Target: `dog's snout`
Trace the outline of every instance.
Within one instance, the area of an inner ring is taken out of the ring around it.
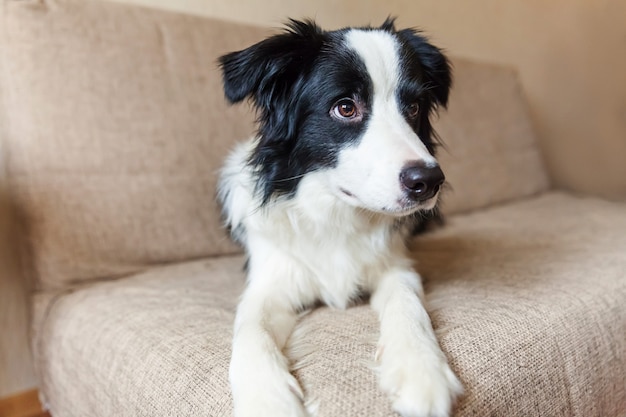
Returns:
[[[408,197],[415,201],[424,201],[433,197],[439,191],[440,187],[445,181],[445,177],[441,168],[437,165],[431,167],[427,166],[421,161],[416,161],[408,164],[403,168],[400,174],[400,182],[407,193]]]

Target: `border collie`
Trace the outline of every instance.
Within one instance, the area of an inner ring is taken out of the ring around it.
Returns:
[[[299,384],[289,370],[288,361],[282,352],[301,311],[320,302],[343,310],[364,293],[370,294],[370,304],[380,317],[380,338],[375,356],[381,389],[389,395],[394,409],[404,417],[448,416],[453,400],[463,391],[439,346],[423,303],[424,296],[419,276],[414,270],[405,243],[424,215],[434,209],[445,177],[434,156],[437,140],[428,117],[447,103],[451,80],[450,64],[441,51],[414,29],[397,30],[390,18],[382,26],[323,31],[314,22],[291,20],[286,30],[245,49],[220,57],[226,99],[233,103],[250,98],[258,112],[258,135],[234,149],[221,172],[218,193],[226,221],[234,238],[244,246],[248,256],[247,286],[236,313],[230,375],[236,417],[280,417],[309,416]]]

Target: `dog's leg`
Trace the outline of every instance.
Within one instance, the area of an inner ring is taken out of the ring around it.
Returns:
[[[462,392],[462,386],[450,368],[445,357],[438,344],[428,315],[422,303],[423,293],[420,278],[414,271],[402,268],[389,270],[381,278],[373,290],[371,305],[379,313],[381,332],[376,358],[378,363],[381,388],[390,396],[394,409],[404,417],[441,417],[448,416],[452,404],[456,396]]]
[[[234,401],[235,417],[303,417],[307,415],[303,402],[303,393],[298,383],[289,370],[288,359],[283,355],[282,350],[297,320],[296,305],[306,303],[307,299],[301,299],[299,289],[294,282],[296,270],[292,267],[289,259],[273,254],[258,262],[251,260],[249,282],[238,307],[235,323],[232,355],[230,367],[230,378]]]

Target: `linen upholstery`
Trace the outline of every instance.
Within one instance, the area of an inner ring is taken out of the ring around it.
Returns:
[[[507,416],[618,417],[626,412],[626,277],[626,213],[623,205],[553,193],[543,196],[451,218],[447,227],[419,237],[413,249],[426,283],[427,306],[443,349],[467,391],[456,408],[455,417]],[[237,297],[243,285],[242,257],[224,257],[155,268],[127,279],[91,285],[58,298],[39,321],[38,338],[39,366],[43,371],[43,388],[54,416],[152,416],[157,415],[230,416],[232,407],[227,377],[232,323]],[[367,305],[340,311],[322,307],[303,317],[291,341],[296,360],[293,367],[308,396],[316,400],[320,417],[370,416],[393,417],[387,398],[378,388],[372,366],[378,330],[377,318]]]
[[[454,63],[454,82],[447,111],[441,111],[439,119],[433,124],[445,144],[437,156],[446,175],[448,188],[442,195],[442,209],[447,214],[464,212],[540,193],[548,188],[548,180],[539,151],[536,138],[516,73],[510,68],[456,59]]]
[[[19,209],[28,227],[25,234],[35,276],[41,288],[62,288],[69,284],[129,274],[157,264],[237,252],[221,228],[214,196],[217,170],[231,144],[253,133],[253,114],[247,106],[226,107],[215,59],[221,54],[248,46],[270,33],[265,29],[105,2],[76,0],[2,1],[0,38],[0,131],[8,157],[8,173]],[[436,124],[450,152],[441,151],[442,164],[454,191],[446,194],[446,211],[461,212],[542,192],[548,186],[515,74],[512,70],[454,60],[456,81],[449,110]]]
[[[9,175],[21,213],[25,218],[34,268],[43,288],[60,288],[69,283],[132,273],[154,264],[238,252],[222,229],[215,201],[216,172],[233,140],[251,135],[253,115],[245,106],[229,109],[223,97],[216,59],[221,54],[265,36],[266,30],[252,27],[237,27],[227,23],[95,1],[2,1],[0,98],[4,115],[1,132],[6,145]]]

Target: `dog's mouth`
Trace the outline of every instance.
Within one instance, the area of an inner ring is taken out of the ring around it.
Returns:
[[[372,211],[396,217],[401,217],[409,215],[419,211],[428,211],[433,209],[436,205],[438,198],[438,192],[436,192],[434,196],[426,200],[420,201],[415,201],[407,197],[399,198],[394,205],[389,206],[385,206],[378,208],[374,207],[370,207],[362,202],[358,197],[348,190],[340,186],[339,188],[340,193],[344,200],[350,204]]]
[[[427,200],[419,202],[415,202],[407,199],[401,199],[397,202],[397,206],[387,207],[382,207],[382,212],[396,217],[401,217],[409,215],[415,213],[419,211],[428,211],[432,210],[436,206],[438,195],[436,195]]]

